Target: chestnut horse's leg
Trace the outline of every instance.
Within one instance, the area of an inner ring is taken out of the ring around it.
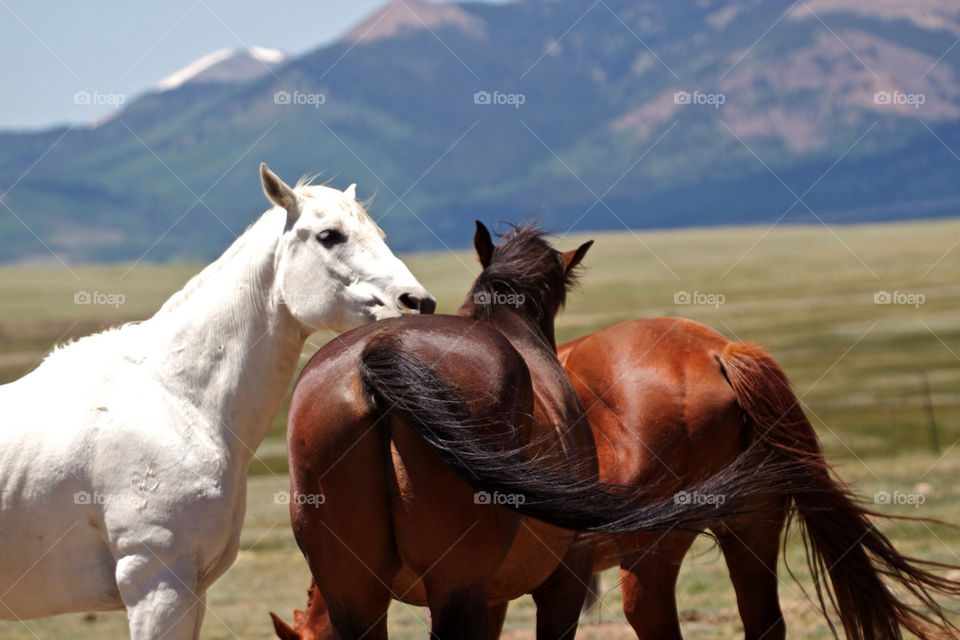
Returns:
[[[676,604],[676,584],[683,558],[694,540],[696,534],[676,531],[669,533],[657,532],[626,534],[620,537],[621,553],[621,569],[620,574],[624,613],[640,640],[678,640],[682,638]]]
[[[757,508],[765,511],[752,516],[746,516],[715,531],[735,589],[739,611],[744,627],[746,640],[782,640],[787,636],[778,596],[777,565],[780,547],[780,538],[785,518],[785,512],[778,513],[774,511],[775,505],[761,506]]]
[[[593,561],[593,550],[591,546],[574,544],[566,554],[553,574],[540,586],[531,592],[537,608],[536,636],[538,640],[571,640],[575,637],[581,612],[592,575]]]

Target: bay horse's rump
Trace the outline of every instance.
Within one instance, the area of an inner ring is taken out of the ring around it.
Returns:
[[[324,543],[343,554],[343,544],[329,535],[328,524],[369,564],[380,563],[376,572],[391,587],[392,596],[420,606],[426,604],[421,575],[442,573],[443,566],[431,568],[439,550],[449,550],[442,562],[452,562],[475,534],[481,537],[472,548],[483,547],[484,553],[465,558],[461,566],[480,570],[480,561],[501,564],[520,528],[520,515],[505,509],[479,503],[474,488],[461,482],[395,408],[381,405],[371,394],[366,366],[387,343],[411,355],[474,399],[466,411],[469,416],[487,416],[482,426],[466,417],[462,429],[492,446],[505,447],[508,441],[531,435],[541,443],[544,460],[560,451],[559,438],[534,421],[533,394],[529,370],[508,340],[487,324],[460,317],[445,317],[441,323],[424,316],[423,322],[387,321],[347,333],[323,347],[304,369],[291,400],[288,446],[290,451],[292,492],[324,495],[322,509],[292,509],[295,534],[314,547],[314,555],[321,555]],[[530,586],[517,584],[507,571],[490,588],[504,600],[523,594]],[[528,566],[526,577],[550,574],[558,559],[541,547],[542,558]],[[562,556],[573,535],[566,532],[554,552]],[[391,375],[408,376],[418,373],[400,367]],[[480,522],[467,535],[460,523]],[[553,533],[539,532],[548,541]],[[449,409],[433,406],[431,412]]]

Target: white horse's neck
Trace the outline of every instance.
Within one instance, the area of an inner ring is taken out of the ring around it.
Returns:
[[[285,220],[285,212],[279,208],[266,213],[217,260],[192,279],[182,290],[170,298],[153,317],[141,325],[146,334],[145,339],[157,340],[148,350],[147,364],[174,395],[185,399],[207,418],[207,437],[223,443],[244,472],[255,450],[262,441],[292,379],[305,338],[302,328],[279,301],[276,279],[276,250]]]

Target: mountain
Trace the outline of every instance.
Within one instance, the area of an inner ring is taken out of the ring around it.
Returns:
[[[467,32],[476,32],[483,29],[483,20],[456,4],[439,4],[417,0],[404,0],[389,3],[343,35],[340,39],[340,43],[369,43],[377,40],[394,38],[415,31],[454,28]]]
[[[187,81],[142,96],[99,126],[0,135],[0,185],[12,185],[0,198],[16,215],[0,214],[0,260],[50,259],[44,244],[64,260],[205,259],[215,256],[266,207],[255,171],[261,159],[289,180],[318,170],[337,187],[357,181],[361,198],[376,194],[371,209],[399,250],[467,245],[473,218],[509,221],[535,215],[558,231],[776,222],[831,223],[954,215],[960,206],[960,5],[950,0],[804,0],[701,0],[695,3],[660,3],[611,0],[590,4],[566,0],[520,0],[504,4],[434,4],[420,0],[397,0],[375,13],[337,41],[301,56],[277,62],[267,73],[229,82],[204,81],[222,60],[181,73]]]

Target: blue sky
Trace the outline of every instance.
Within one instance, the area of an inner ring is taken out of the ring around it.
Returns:
[[[329,42],[383,4],[385,0],[300,1],[280,0],[166,0],[162,2],[135,2],[128,0],[0,0],[0,130],[44,127],[59,123],[92,121],[107,114],[113,107],[75,104],[73,96],[79,91],[124,95],[129,99],[152,87],[160,79],[209,52],[224,48],[241,48],[257,45],[280,49],[294,56]]]

